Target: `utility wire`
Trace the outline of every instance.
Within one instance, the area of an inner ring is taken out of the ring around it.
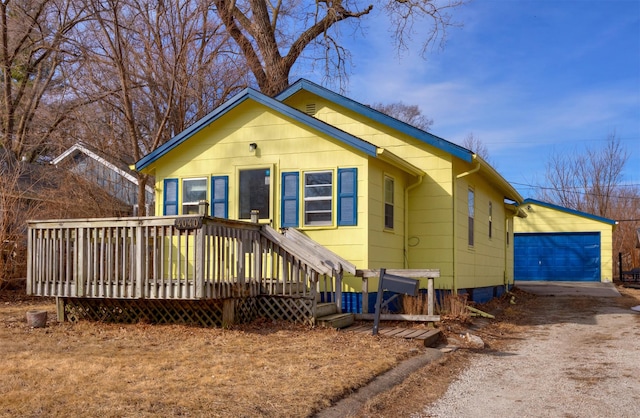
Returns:
[[[584,191],[576,190],[557,189],[552,187],[548,187],[523,183],[513,182],[509,182],[512,184],[522,186],[526,186],[533,189],[551,190],[560,192],[564,192],[596,197],[607,197],[620,199],[635,200],[640,200],[640,196],[629,196],[609,195],[597,194]],[[639,184],[631,184],[627,185],[617,185],[614,187],[623,187],[640,186]],[[579,185],[574,188],[578,189]]]

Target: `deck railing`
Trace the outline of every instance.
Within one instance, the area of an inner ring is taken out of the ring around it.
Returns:
[[[29,222],[28,243],[27,292],[32,295],[66,297],[135,299],[213,299],[252,296],[263,294],[314,298],[319,277],[334,271],[321,260],[291,251],[277,239],[279,234],[269,227],[253,223],[204,217],[179,216],[172,217],[115,218],[103,219],[36,221]]]

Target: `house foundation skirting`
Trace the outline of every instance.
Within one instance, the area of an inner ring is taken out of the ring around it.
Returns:
[[[461,289],[457,292],[460,294],[468,294],[468,300],[477,303],[485,303],[489,301],[494,298],[498,298],[502,296],[505,292],[510,290],[514,286],[497,285],[499,286],[493,286],[473,288]]]
[[[368,299],[366,305],[363,300],[363,293],[359,292],[342,292],[342,312],[346,313],[365,314],[370,314],[374,312],[377,293],[370,293],[367,295]],[[496,297],[499,298],[507,291],[511,289],[513,285],[506,286],[502,285],[484,287],[459,289],[458,293],[468,295],[468,301],[476,303],[485,303]],[[452,290],[435,289],[435,298],[437,305],[442,305],[444,298],[452,293]],[[401,300],[397,299],[388,305],[389,312],[398,312],[402,309],[400,308]],[[330,297],[325,297],[322,293],[320,302],[336,302]],[[384,298],[388,298],[393,293],[384,292]],[[364,312],[364,306],[368,306],[368,311]],[[420,292],[425,292],[425,289],[421,289]]]
[[[223,327],[235,324],[250,322],[258,318],[305,323],[312,325],[315,323],[315,300],[309,298],[291,297],[257,296],[244,298],[228,299],[181,300],[139,299],[74,298],[57,298],[57,311],[58,321],[76,322],[82,320],[119,323],[187,324],[208,327]]]

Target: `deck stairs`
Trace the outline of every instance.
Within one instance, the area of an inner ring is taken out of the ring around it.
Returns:
[[[352,313],[338,313],[337,305],[334,303],[318,303],[316,310],[316,322],[318,326],[340,329],[350,326],[355,322],[355,315]]]

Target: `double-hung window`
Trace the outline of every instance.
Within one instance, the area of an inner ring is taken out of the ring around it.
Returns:
[[[468,245],[473,247],[474,243],[474,229],[475,207],[475,194],[473,189],[469,188],[468,191]]]
[[[193,214],[199,214],[199,201],[207,199],[207,178],[195,178],[193,179],[184,179],[183,182],[182,207],[182,215]]]
[[[338,226],[357,226],[357,168],[339,168],[334,181],[334,171],[327,171],[307,172],[302,175],[302,187],[300,187],[300,179],[301,175],[297,172],[283,172],[281,188],[281,227],[299,227],[299,209],[302,203],[303,221],[305,226],[322,226],[333,225],[335,212],[335,219]],[[334,183],[338,183],[335,192],[337,202],[334,203]],[[299,195],[302,188],[303,199],[300,203]]]
[[[394,229],[394,179],[385,175],[384,180],[384,227],[387,229]]]
[[[304,173],[304,221],[305,225],[313,226],[318,225],[332,225],[333,191],[333,171],[318,171],[316,172],[308,172]]]

